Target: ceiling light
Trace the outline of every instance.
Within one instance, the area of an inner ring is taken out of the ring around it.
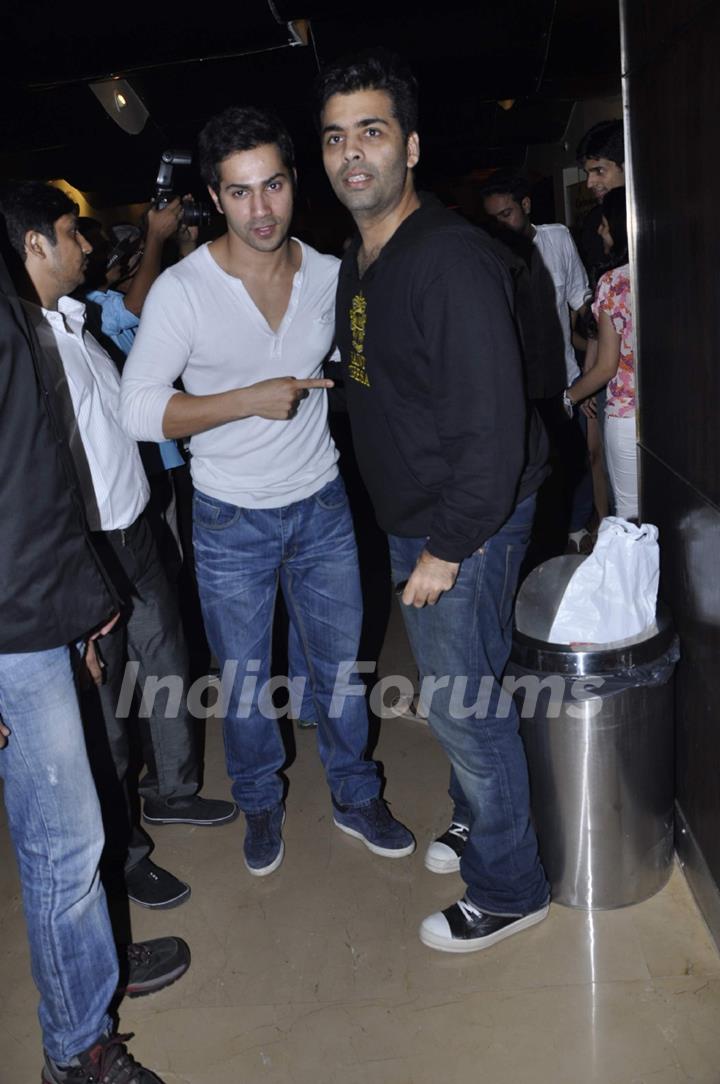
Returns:
[[[148,118],[149,114],[143,102],[126,79],[116,77],[88,84],[91,90],[111,118],[128,134],[139,134],[143,129]]]

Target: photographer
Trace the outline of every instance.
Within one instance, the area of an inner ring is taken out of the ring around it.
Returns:
[[[81,218],[78,225],[94,248],[89,261],[85,289],[85,298],[102,308],[101,330],[126,357],[131,348],[147,294],[162,268],[162,259],[165,243],[176,236],[182,256],[186,255],[196,247],[197,227],[181,226],[183,200],[177,198],[160,210],[152,208],[147,212],[145,235],[136,227],[121,225],[111,228],[109,238],[100,222],[91,218]]]

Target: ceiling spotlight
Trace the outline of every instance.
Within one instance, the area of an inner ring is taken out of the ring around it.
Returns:
[[[128,134],[139,134],[143,129],[148,118],[149,114],[143,102],[126,79],[118,78],[113,78],[88,84],[90,89],[98,99],[109,116]]]

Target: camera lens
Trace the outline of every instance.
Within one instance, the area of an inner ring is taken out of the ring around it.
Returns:
[[[209,226],[211,218],[210,209],[207,205],[194,201],[186,201],[183,205],[182,223],[186,226]]]

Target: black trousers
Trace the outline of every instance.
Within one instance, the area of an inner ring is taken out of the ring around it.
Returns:
[[[187,712],[188,667],[186,647],[175,593],[159,560],[157,549],[144,514],[127,531],[102,532],[96,539],[99,552],[126,604],[120,622],[97,644],[106,667],[104,684],[98,688],[98,700],[104,723],[104,757],[98,749],[100,735],[87,737],[92,761],[104,763],[98,788],[110,848],[117,853],[125,845],[124,867],[127,872],[151,851],[152,843],[139,824],[139,816],[129,795],[127,782],[130,763],[129,717],[133,690],[132,669],[126,673],[126,662],[137,664],[137,692],[144,694],[150,711],[145,719],[141,701],[139,722],[144,760],[148,769],[139,792],[145,797],[166,800],[194,795],[200,786],[200,756],[197,729],[199,724]],[[107,810],[102,791],[113,791],[112,809]],[[117,783],[122,788],[122,809],[118,808]],[[108,772],[111,763],[115,778],[113,789]]]

